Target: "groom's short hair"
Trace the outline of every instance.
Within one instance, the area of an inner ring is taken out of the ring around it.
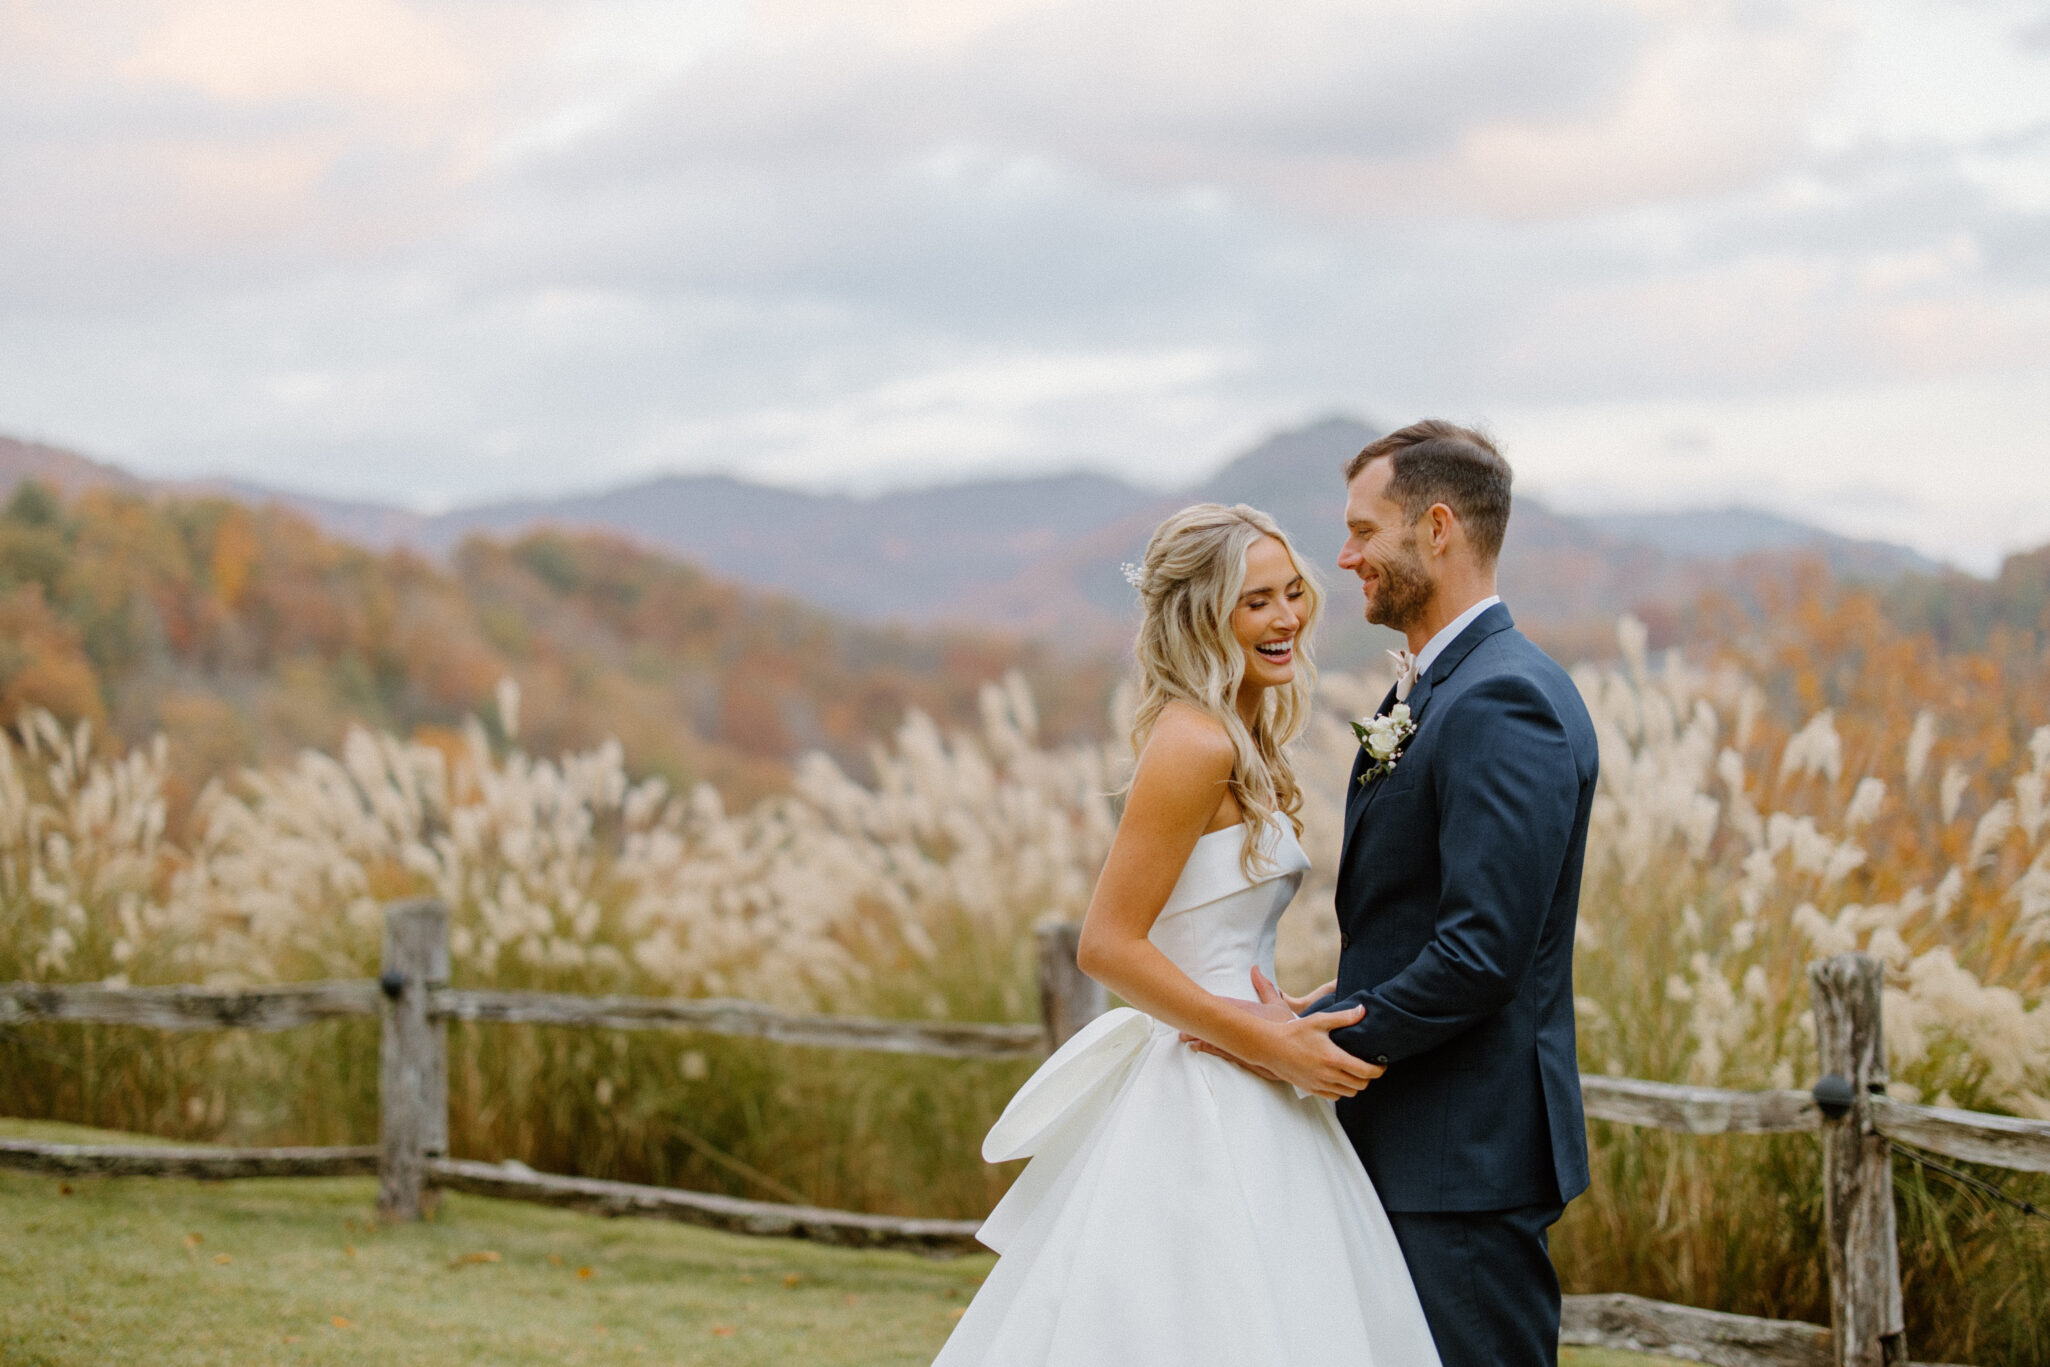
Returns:
[[[1474,550],[1484,562],[1493,563],[1499,555],[1510,516],[1512,469],[1486,434],[1439,419],[1426,419],[1385,435],[1363,448],[1344,468],[1347,484],[1376,459],[1389,458],[1393,467],[1386,493],[1413,521],[1437,502],[1447,505],[1465,527]]]

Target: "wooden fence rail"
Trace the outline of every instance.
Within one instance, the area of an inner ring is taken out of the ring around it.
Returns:
[[[1818,1325],[1732,1314],[1667,1303],[1627,1294],[1566,1295],[1562,1309],[1561,1344],[1598,1347],[1675,1357],[1722,1367],[1830,1367],[1835,1362],[1830,1331]]]
[[[268,1176],[378,1173],[383,1216],[400,1221],[420,1218],[430,1188],[461,1190],[598,1212],[655,1216],[737,1231],[942,1254],[973,1248],[976,1222],[878,1216],[535,1172],[521,1164],[463,1161],[447,1155],[446,1031],[450,1020],[626,1029],[681,1029],[791,1043],[976,1060],[1036,1057],[1055,1048],[1105,1008],[1104,991],[1075,968],[1076,926],[1045,926],[1039,936],[1040,1025],[901,1021],[791,1013],[744,1001],[609,997],[449,988],[446,910],[436,901],[418,900],[388,906],[384,970],[379,978],[242,989],[0,984],[0,1026],[45,1022],[88,1022],[170,1029],[281,1029],[343,1017],[381,1016],[379,1144],[373,1148],[230,1149],[62,1145],[0,1140],[0,1166],[76,1175]],[[1586,1114],[1596,1120],[1698,1135],[1817,1132],[1823,1145],[1825,1241],[1832,1309],[1831,1327],[1734,1315],[1619,1295],[1568,1296],[1561,1342],[1660,1353],[1724,1367],[1890,1367],[1906,1363],[1890,1165],[1893,1141],[1974,1163],[2050,1173],[2050,1123],[1917,1105],[1888,1098],[1879,1008],[1881,965],[1862,955],[1842,955],[1810,968],[1822,1078],[1813,1091],[1734,1091],[1592,1075],[1582,1077]]]
[[[816,1047],[849,1048],[944,1057],[996,1059],[1038,1057],[1044,1049],[1044,1033],[1040,1025],[912,1021],[789,1013],[746,1001],[612,996],[594,997],[539,992],[436,989],[429,992],[428,1016],[439,1019],[630,1029],[686,1029]]]
[[[377,1016],[379,1009],[379,985],[373,980],[342,980],[235,989],[187,987],[108,987],[96,984],[54,985],[15,983],[0,985],[0,1026],[50,1021],[128,1025],[171,1030],[208,1030],[233,1028],[268,1031],[298,1027],[333,1018]]]
[[[167,1176],[214,1180],[261,1177],[369,1175],[378,1172],[379,1152],[375,1146],[259,1148],[228,1149],[196,1146],[76,1145],[0,1139],[0,1167],[70,1176]]]
[[[1623,1078],[1582,1075],[1584,1109],[1589,1118],[1697,1135],[1736,1133],[1783,1133],[1821,1130],[1824,1122],[1823,1113],[1810,1092],[1787,1090],[1752,1092],[1678,1085]]]
[[[930,1254],[956,1254],[976,1250],[979,1221],[890,1217],[804,1206],[747,1200],[717,1194],[539,1173],[515,1163],[494,1164],[445,1158],[429,1160],[428,1166],[437,1187],[571,1208],[609,1216],[636,1215],[665,1218],[739,1233],[803,1238],[846,1246],[892,1248]]]
[[[581,996],[543,992],[453,989],[429,986],[425,1014],[433,1021],[455,1020],[626,1029],[682,1029],[816,1047],[845,1048],[969,1059],[1034,1058],[1046,1052],[1046,1030],[1039,1024],[930,1022],[794,1013],[740,1000]],[[337,1018],[378,1016],[383,1000],[378,980],[345,980],[248,989],[164,988],[110,988],[99,985],[0,984],[0,1026],[47,1022],[98,1023],[175,1030],[251,1029],[280,1030]]]
[[[2045,1122],[1906,1103],[1880,1094],[1869,1099],[1875,1129],[1881,1134],[1900,1143],[1974,1163],[2022,1171],[2050,1172],[2050,1122]]]

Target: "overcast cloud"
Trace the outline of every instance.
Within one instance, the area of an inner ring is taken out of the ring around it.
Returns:
[[[616,483],[659,470],[722,470],[796,484],[862,488],[1082,464],[1179,484],[1275,428],[1341,410],[1392,423],[1428,412],[1490,420],[1530,487],[1571,508],[1749,501],[1989,569],[2001,552],[2050,540],[2050,2],[1675,0],[809,0],[520,3],[423,0],[8,0],[0,5],[0,426],[164,474],[232,473],[290,487],[425,506]]]

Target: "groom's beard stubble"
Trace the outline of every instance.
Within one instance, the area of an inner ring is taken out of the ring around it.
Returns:
[[[1378,568],[1379,587],[1368,603],[1366,615],[1368,622],[1402,632],[1424,617],[1435,591],[1435,584],[1429,576],[1418,550],[1416,537],[1413,532],[1402,544],[1395,556]]]

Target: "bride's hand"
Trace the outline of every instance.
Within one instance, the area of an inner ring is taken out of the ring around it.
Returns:
[[[1357,1023],[1365,1014],[1362,1006],[1298,1017],[1295,1003],[1284,997],[1257,965],[1252,970],[1252,982],[1264,1014],[1268,1019],[1287,1013],[1278,1042],[1284,1051],[1283,1057],[1258,1060],[1266,1070],[1308,1092],[1333,1100],[1354,1095],[1385,1072],[1385,1068],[1358,1059],[1329,1040],[1330,1031]],[[1325,994],[1322,990],[1301,1004],[1311,1005]]]
[[[1270,982],[1256,965],[1253,970],[1254,985],[1263,1002],[1270,1000],[1269,993],[1273,994],[1272,999],[1284,1003],[1292,1014],[1300,1016],[1311,1006],[1336,992],[1337,984],[1335,978],[1299,997],[1283,994]]]
[[[1330,1032],[1355,1024],[1365,1015],[1365,1006],[1357,1005],[1343,1010],[1317,1013],[1274,1023],[1256,1059],[1249,1061],[1302,1090],[1332,1101],[1352,1097],[1385,1072],[1385,1068],[1361,1060],[1331,1041]]]
[[[1353,1096],[1386,1071],[1384,1067],[1362,1061],[1330,1041],[1329,1032],[1357,1023],[1364,1015],[1364,1006],[1300,1017],[1290,1010],[1279,992],[1256,967],[1252,980],[1261,1000],[1225,999],[1234,1008],[1271,1023],[1256,1057],[1242,1057],[1183,1031],[1180,1038],[1194,1050],[1219,1056],[1267,1080],[1285,1082],[1331,1101]]]
[[[1211,1054],[1224,1059],[1268,1081],[1281,1081],[1279,1077],[1267,1069],[1248,1062],[1206,1040],[1185,1031],[1179,1034],[1179,1040],[1197,1052]],[[1283,1006],[1263,1000],[1250,1001],[1232,998],[1222,998],[1223,1002],[1233,1008],[1254,1016],[1277,1021],[1292,1019],[1294,1015]]]

